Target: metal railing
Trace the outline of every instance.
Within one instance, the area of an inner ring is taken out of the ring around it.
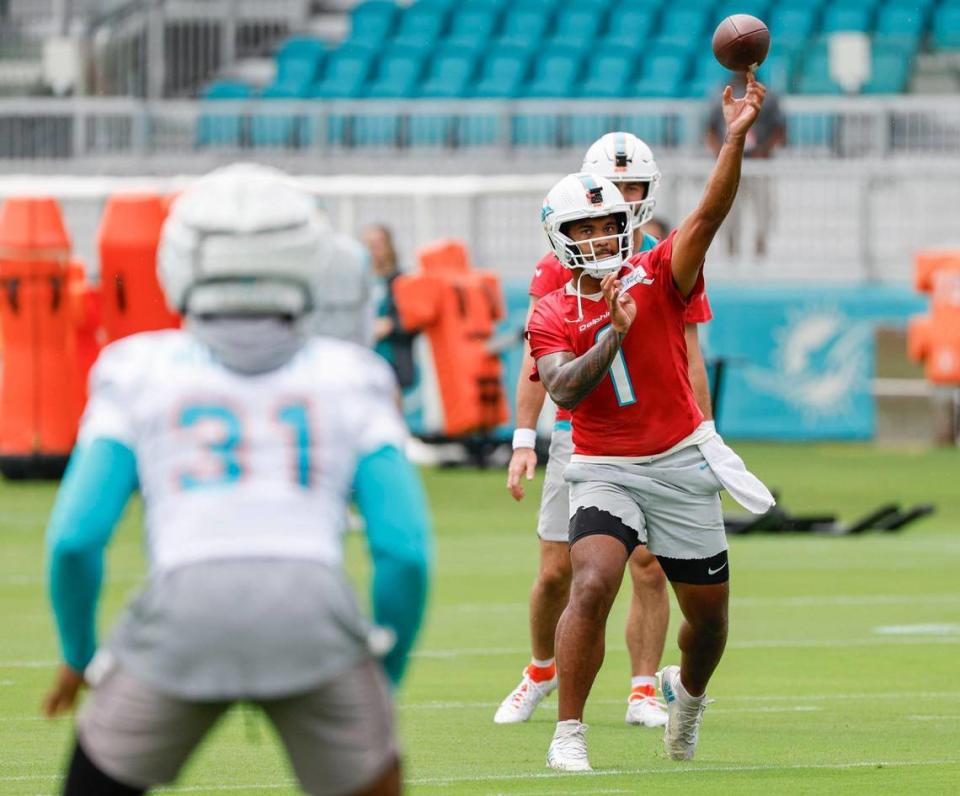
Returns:
[[[468,159],[494,153],[527,171],[536,170],[546,160],[581,151],[604,132],[614,129],[631,130],[649,142],[656,152],[693,156],[703,153],[702,132],[707,103],[689,100],[661,101],[528,100],[518,101],[375,100],[353,101],[294,100],[150,101],[120,98],[0,99],[0,168],[12,166],[8,161],[53,161],[56,169],[103,169],[148,172],[153,164],[165,171],[170,161],[187,170],[242,156],[312,164],[318,157],[334,164],[353,154],[360,162],[374,153],[388,154],[396,161],[409,161],[418,169],[431,154]],[[842,159],[908,157],[960,158],[960,97],[918,97],[885,97],[827,98],[787,97],[781,102],[788,122],[788,144],[777,156],[798,159]]]

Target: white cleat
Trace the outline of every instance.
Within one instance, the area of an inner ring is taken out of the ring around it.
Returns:
[[[494,716],[494,722],[498,724],[520,723],[528,720],[540,702],[555,690],[557,686],[557,677],[539,683],[532,680],[529,676],[525,667],[521,682],[501,703]]]
[[[660,701],[653,697],[643,697],[638,699],[634,698],[629,699],[625,719],[627,724],[654,728],[665,726],[668,719],[668,714],[666,709]]]
[[[675,665],[665,667],[658,675],[662,692],[667,703],[668,720],[665,726],[664,745],[667,755],[674,760],[688,760],[693,758],[697,746],[699,730],[707,702],[706,694],[699,697],[692,697],[685,692],[680,681],[680,668]]]
[[[592,771],[587,755],[585,733],[588,727],[575,719],[557,722],[555,733],[549,747],[546,760],[547,767],[555,770],[571,772]]]

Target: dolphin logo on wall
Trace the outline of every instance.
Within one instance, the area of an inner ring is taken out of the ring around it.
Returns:
[[[773,330],[774,349],[771,359],[771,367],[749,366],[744,373],[748,381],[758,392],[774,396],[808,416],[817,417],[842,415],[851,411],[854,398],[869,390],[871,363],[873,324],[865,321],[854,321],[837,309],[814,310],[806,308],[788,313],[786,324]]]

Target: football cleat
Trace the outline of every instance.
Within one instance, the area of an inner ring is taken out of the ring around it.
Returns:
[[[555,676],[549,680],[538,682],[531,679],[525,667],[521,682],[501,703],[494,716],[494,722],[498,724],[520,723],[528,720],[539,703],[557,688],[557,677]]]
[[[667,755],[673,760],[688,760],[693,758],[697,746],[699,731],[707,701],[706,694],[699,697],[693,697],[685,693],[680,681],[680,668],[675,665],[665,667],[658,675],[662,692],[666,700],[668,717],[664,734],[664,745]]]
[[[555,732],[549,747],[546,760],[547,767],[555,770],[572,772],[593,770],[588,759],[585,738],[585,733],[588,727],[577,720],[558,721]]]
[[[649,727],[662,727],[667,723],[668,717],[667,711],[662,703],[654,697],[646,696],[638,698],[629,698],[625,719],[626,724]]]

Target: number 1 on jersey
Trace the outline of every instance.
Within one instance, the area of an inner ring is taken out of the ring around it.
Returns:
[[[616,354],[609,368],[609,374],[618,403],[621,407],[630,405],[636,402],[636,397],[623,352],[621,348]],[[612,330],[612,324],[599,329],[596,335],[595,342],[599,341],[603,336]]]

